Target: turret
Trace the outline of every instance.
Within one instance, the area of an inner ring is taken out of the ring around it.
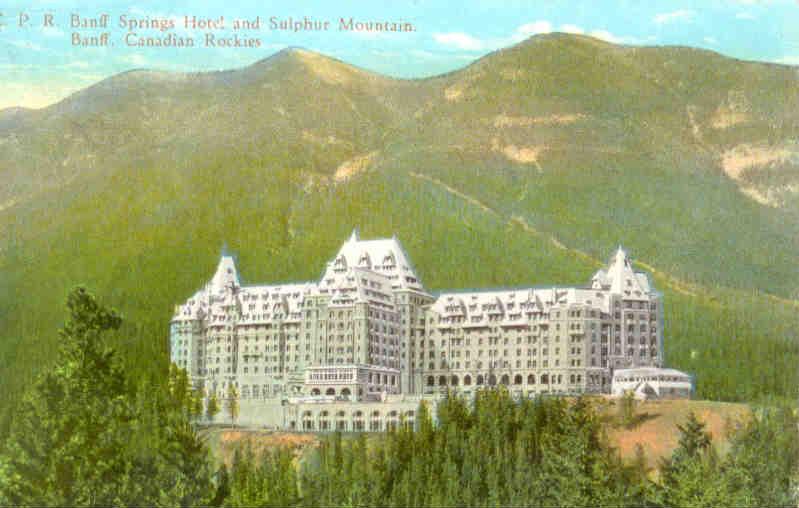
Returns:
[[[218,293],[223,291],[228,288],[234,289],[239,287],[240,283],[234,259],[231,255],[223,254],[220,259],[215,273],[210,283],[210,288],[213,293]]]

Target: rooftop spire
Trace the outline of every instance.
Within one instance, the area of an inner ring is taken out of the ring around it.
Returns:
[[[360,240],[359,236],[358,227],[354,228],[349,239],[350,242],[356,242]]]

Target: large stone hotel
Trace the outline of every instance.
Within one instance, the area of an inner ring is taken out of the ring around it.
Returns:
[[[614,370],[663,365],[663,311],[661,297],[644,273],[635,272],[625,251],[619,247],[606,268],[597,271],[585,287],[544,287],[431,293],[426,290],[397,238],[362,240],[355,231],[328,263],[319,281],[276,285],[241,285],[233,257],[223,254],[212,280],[177,309],[171,322],[170,359],[189,373],[193,383],[223,400],[232,382],[240,396],[242,421],[304,430],[322,430],[333,427],[354,430],[378,430],[390,425],[389,415],[411,417],[418,401],[451,390],[468,395],[481,388],[504,385],[513,395],[610,393]]]

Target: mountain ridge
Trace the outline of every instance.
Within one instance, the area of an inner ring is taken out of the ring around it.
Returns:
[[[5,391],[16,393],[47,362],[42,353],[56,344],[62,296],[76,283],[86,284],[132,319],[118,335],[131,369],[148,376],[165,368],[166,329],[172,307],[204,282],[224,242],[237,252],[249,280],[311,280],[355,225],[367,236],[399,235],[428,287],[457,288],[546,284],[585,284],[599,261],[621,242],[657,280],[667,299],[667,355],[673,366],[696,373],[702,397],[744,401],[772,393],[787,397],[799,383],[791,362],[799,360],[799,318],[795,312],[799,289],[799,152],[793,140],[799,137],[799,80],[793,68],[761,66],[704,53],[676,49],[623,47],[572,35],[554,33],[491,54],[456,72],[415,80],[385,77],[306,50],[291,49],[237,70],[170,75],[141,70],[107,79],[43,110],[25,111],[20,121],[0,129],[0,269],[0,376]],[[765,358],[780,367],[779,373],[743,380]]]

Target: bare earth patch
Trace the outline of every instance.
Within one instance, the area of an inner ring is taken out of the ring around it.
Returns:
[[[546,147],[517,147],[514,145],[507,145],[502,150],[503,154],[508,158],[514,161],[529,164],[533,164],[538,162],[538,157]]]
[[[17,199],[12,198],[12,199],[6,201],[2,203],[0,203],[0,212],[14,206],[18,203]]]
[[[764,191],[759,190],[753,187],[742,186],[741,191],[746,195],[761,204],[772,207],[781,207],[784,203],[784,194],[799,194],[799,184],[791,184],[783,186],[769,188]]]
[[[521,127],[527,127],[535,125],[568,125],[584,119],[585,115],[578,113],[576,114],[556,114],[545,116],[536,117],[524,116],[510,116],[503,114],[497,115],[493,121],[494,128]]]
[[[454,102],[461,100],[464,90],[462,86],[458,85],[454,85],[449,87],[444,90],[444,94],[447,101]]]
[[[727,151],[722,154],[722,167],[725,173],[733,179],[738,180],[742,172],[747,169],[754,168],[763,168],[775,163],[781,163],[788,162],[794,154],[790,151],[784,148],[765,146],[757,146],[749,144],[741,144]]]
[[[745,94],[742,90],[729,90],[727,98],[716,110],[711,118],[710,123],[711,127],[715,129],[726,129],[739,124],[747,122],[750,118],[749,113],[752,110],[750,104]]]
[[[332,145],[352,145],[349,142],[341,140],[337,138],[333,135],[329,135],[325,136],[316,134],[306,129],[302,130],[302,139],[306,141],[312,142],[323,146]]]
[[[231,463],[235,449],[242,445],[250,447],[256,456],[267,450],[277,448],[289,448],[295,450],[297,457],[310,446],[316,446],[320,440],[313,434],[244,430],[220,430],[219,435],[219,445],[216,451],[217,457],[227,463]]]
[[[502,68],[499,72],[501,77],[505,80],[509,81],[514,82],[521,78],[524,74],[524,70],[519,68]]]
[[[641,445],[646,455],[648,466],[654,468],[660,459],[669,457],[678,444],[679,432],[676,425],[685,423],[690,411],[694,412],[700,420],[706,424],[706,430],[712,435],[714,446],[722,453],[726,453],[728,446],[727,426],[729,421],[732,426],[745,422],[751,415],[749,408],[744,404],[739,404],[686,400],[663,400],[638,403],[636,410],[637,415],[645,415],[640,424],[630,429],[615,427],[609,429],[608,436],[612,445],[618,448],[624,459],[634,459],[637,445]]]
[[[715,112],[710,121],[711,128],[723,130],[749,121],[750,116],[746,113],[733,111],[725,107],[720,107]]]
[[[334,181],[337,183],[341,183],[347,180],[357,174],[367,170],[378,154],[378,151],[374,151],[367,154],[355,157],[341,164],[337,169],[334,175]]]

